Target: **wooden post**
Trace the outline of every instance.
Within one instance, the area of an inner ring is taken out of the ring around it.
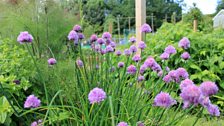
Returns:
[[[131,25],[131,19],[132,18],[128,17],[129,21],[129,31],[130,33]]]
[[[193,26],[194,30],[193,28],[194,32],[197,32],[197,28],[198,22],[199,21],[195,20],[193,22]]]
[[[136,42],[137,46],[139,42],[143,40],[143,33],[141,33],[141,27],[146,21],[146,0],[135,0],[135,16],[136,30],[136,34],[137,44]],[[136,52],[139,54],[140,54],[140,51]]]
[[[108,31],[112,34],[113,32],[113,22],[110,22],[109,25]]]
[[[152,12],[151,17],[151,21],[152,33],[154,32],[154,23],[153,20],[154,22],[153,18],[154,16]]]

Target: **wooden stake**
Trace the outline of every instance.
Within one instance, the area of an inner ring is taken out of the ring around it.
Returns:
[[[195,20],[193,22],[193,26],[194,30],[193,28],[194,32],[197,32],[197,28],[198,22],[199,21]]]
[[[137,46],[139,42],[143,40],[143,33],[141,33],[140,28],[141,30],[141,26],[146,22],[146,0],[135,0],[135,14],[136,30],[136,34],[137,44],[136,42]],[[140,50],[136,53],[139,54],[141,53]]]

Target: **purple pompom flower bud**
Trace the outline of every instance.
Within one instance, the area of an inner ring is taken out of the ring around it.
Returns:
[[[36,96],[32,95],[31,95],[29,96],[28,96],[24,104],[24,108],[35,108],[39,107],[41,102]]]
[[[78,67],[83,67],[83,63],[82,60],[78,59],[77,61],[76,59],[76,63]]]
[[[103,89],[97,87],[93,89],[89,92],[88,97],[88,98],[90,102],[90,104],[99,103],[105,100],[106,98],[106,94]]]
[[[117,56],[121,56],[122,52],[119,50],[118,50],[115,52]]]
[[[131,45],[129,50],[133,53],[137,52],[137,49],[135,45]]]
[[[157,94],[154,100],[154,106],[158,106],[162,107],[167,108],[175,104],[176,104],[176,100],[173,99],[169,94],[164,92],[159,92],[161,93]]]
[[[138,62],[142,59],[141,58],[139,54],[137,54],[133,56],[132,60],[136,62]]]
[[[123,68],[124,66],[124,62],[119,62],[118,64],[118,68]]]
[[[33,40],[33,36],[26,31],[22,32],[21,31],[17,38],[17,41],[21,43],[19,44],[27,43],[31,43]]]
[[[127,126],[129,125],[125,122],[120,122],[120,124],[119,122],[117,126]]]
[[[145,25],[144,23],[141,27],[141,32],[148,33],[152,31],[151,27],[149,25],[145,23]]]
[[[135,43],[137,41],[135,37],[133,36],[132,36],[129,41],[132,43]]]
[[[81,26],[79,25],[75,25],[73,28],[73,30],[77,32],[81,32]]]
[[[166,47],[164,51],[165,52],[169,54],[175,54],[176,53],[176,49],[172,46],[170,45]]]
[[[124,53],[126,56],[130,56],[131,55],[131,51],[129,49],[125,49],[124,52]]]
[[[127,69],[127,73],[133,75],[135,75],[137,71],[137,69],[134,65],[130,65]]]
[[[90,41],[92,43],[94,42],[97,41],[98,38],[97,35],[93,34],[92,36],[91,34]]]
[[[165,52],[161,54],[160,57],[162,60],[166,60],[170,58],[168,57],[171,56],[167,53]]]
[[[141,41],[138,43],[138,48],[141,48],[139,49],[143,50],[147,47],[146,46],[145,42]]]
[[[104,32],[102,36],[102,38],[106,39],[110,39],[111,38],[111,34],[108,32]]]
[[[191,59],[190,58],[190,54],[187,52],[183,52],[185,53],[181,54],[181,58],[185,60]]]
[[[215,95],[218,91],[218,87],[215,83],[210,81],[205,81],[207,82],[203,82],[200,86],[201,87],[199,87],[201,91],[204,96],[210,96]]]
[[[178,46],[184,49],[186,49],[190,48],[190,42],[188,38],[184,37],[179,41],[179,42]]]
[[[57,62],[54,58],[50,58],[49,60],[48,58],[48,63],[49,65],[53,65],[57,63]]]

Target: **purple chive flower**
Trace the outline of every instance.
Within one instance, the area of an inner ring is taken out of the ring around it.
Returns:
[[[130,56],[131,55],[131,51],[129,49],[125,49],[124,52],[124,53],[126,56]]]
[[[127,73],[132,75],[136,74],[137,70],[137,69],[134,65],[130,65],[127,69]]]
[[[168,57],[171,56],[167,53],[165,52],[161,54],[160,57],[162,60],[166,60],[170,58]]]
[[[110,45],[111,47],[115,48],[116,47],[116,43],[112,41],[111,40]]]
[[[148,33],[152,31],[151,27],[149,25],[145,23],[145,25],[144,23],[141,27],[141,32]]]
[[[81,26],[79,25],[75,25],[73,28],[73,30],[77,32],[81,32]]]
[[[120,122],[120,124],[119,122],[117,126],[127,126],[129,125],[125,122]]]
[[[133,36],[132,36],[129,41],[132,43],[135,43],[137,41],[135,37]]]
[[[216,84],[215,83],[210,81],[205,81],[207,82],[203,82],[200,86],[201,87],[199,87],[201,91],[204,96],[211,96],[217,93],[218,92],[218,88]]]
[[[48,58],[48,63],[49,65],[53,65],[57,63],[56,59],[52,58],[50,58],[49,60]]]
[[[94,42],[97,41],[98,38],[97,35],[93,34],[92,36],[91,34],[90,41],[92,43]]]
[[[220,116],[220,112],[218,106],[216,105],[210,104],[207,108],[207,109],[210,114],[211,115],[216,116]]]
[[[138,123],[137,121],[137,126],[145,126],[143,122],[139,121]]]
[[[210,98],[209,100],[209,97],[206,97],[202,95],[201,95],[199,99],[199,103],[204,107],[206,108],[210,106],[209,105],[211,104]]]
[[[71,30],[68,36],[68,40],[78,41],[79,37],[77,33],[78,32],[76,32],[72,30],[72,32]]]
[[[97,43],[101,45],[104,44],[105,44],[105,42],[102,38],[98,38],[97,41]]]
[[[141,64],[140,70],[140,74],[143,74],[144,72],[147,68],[147,67],[144,63],[142,66]]]
[[[108,32],[104,32],[102,36],[102,38],[106,39],[110,39],[111,38],[111,34]]]
[[[138,82],[141,82],[145,80],[144,76],[139,76],[138,78]]]
[[[178,76],[182,78],[187,79],[189,76],[188,72],[183,68],[179,68],[175,71],[177,71]]]
[[[131,45],[129,50],[133,53],[137,52],[137,49],[135,45]]]
[[[169,94],[164,92],[159,92],[161,93],[157,94],[154,100],[154,106],[158,106],[167,108],[175,104],[176,104],[176,100],[173,99]]]
[[[83,67],[83,63],[82,60],[78,59],[77,61],[76,59],[76,63],[78,67]]]
[[[111,39],[107,39],[105,40],[106,44],[107,45],[111,45],[109,44],[113,41]],[[115,46],[114,45],[114,47],[115,47]]]
[[[152,57],[148,57],[144,63],[148,68],[150,68],[155,65],[153,64],[156,64],[156,62],[154,58]]]
[[[201,92],[198,86],[194,85],[190,85],[188,86],[182,90],[181,91],[180,97],[183,99],[184,103],[184,104],[183,108],[187,108],[192,104],[197,105],[199,103],[199,99],[201,95]]]
[[[139,62],[141,59],[140,55],[137,54],[133,56],[132,60],[136,62]]]
[[[146,46],[145,42],[141,41],[138,43],[138,48],[142,49],[143,51],[146,47]]]
[[[187,52],[183,52],[185,53],[181,54],[181,58],[185,60],[191,59],[190,58],[190,54]]]
[[[110,70],[110,72],[114,72],[115,71],[115,67],[113,65]]]
[[[123,68],[124,66],[124,62],[119,62],[118,64],[118,68]]]
[[[162,71],[162,70],[161,66],[157,63],[155,63],[151,68],[152,70],[158,73],[158,72]]]
[[[106,94],[103,89],[97,87],[93,89],[89,92],[88,97],[88,98],[90,102],[90,104],[99,103],[102,101],[104,101],[106,98]]]
[[[17,41],[21,43],[19,44],[27,43],[31,43],[33,40],[33,36],[26,31],[22,32],[21,31],[17,38]]]
[[[114,48],[112,46],[108,45],[107,47],[106,45],[106,52],[114,52]]]
[[[100,52],[102,55],[106,54],[106,50],[104,49],[103,48]]]
[[[169,75],[167,75],[163,77],[163,81],[166,83],[170,83],[172,80],[171,76]]]
[[[34,121],[35,122],[32,122],[30,126],[38,126],[38,122]]]
[[[42,120],[39,120],[37,121],[32,122],[30,126],[42,126],[41,122],[42,124]]]
[[[174,80],[179,80],[179,78],[178,74],[176,70],[172,70],[167,74]]]
[[[97,69],[99,69],[99,65],[97,63],[95,67]]]
[[[12,82],[18,85],[20,84],[20,80],[15,80]]]
[[[99,45],[95,45],[94,49],[95,49],[96,52],[99,52],[101,49]]]
[[[119,56],[123,53],[119,50],[118,50],[115,52],[117,56]]]
[[[78,33],[78,36],[80,40],[84,39],[85,37],[83,33]]]
[[[39,107],[41,102],[36,96],[32,95],[31,95],[29,96],[28,96],[24,104],[24,108],[35,108]]]
[[[186,80],[181,81],[180,88],[182,90],[188,86],[190,85],[194,85],[194,82],[193,81],[189,79],[184,79]]]
[[[176,49],[172,46],[170,45],[166,47],[164,51],[165,52],[169,54],[175,54],[176,53]]]
[[[170,70],[170,69],[167,65],[166,70],[168,73]]]
[[[190,42],[188,38],[184,37],[179,41],[179,42],[178,46],[184,49],[186,49],[190,48]]]
[[[160,77],[162,77],[163,73],[162,69],[161,71],[159,71],[157,75]]]

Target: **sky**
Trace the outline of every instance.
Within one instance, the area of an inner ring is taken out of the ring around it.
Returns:
[[[196,3],[197,7],[201,10],[203,14],[211,14],[215,12],[216,11],[217,1],[219,0],[184,0],[184,2],[185,2],[187,6],[185,10],[183,11],[186,12],[187,12],[188,9],[193,6],[193,3]]]

